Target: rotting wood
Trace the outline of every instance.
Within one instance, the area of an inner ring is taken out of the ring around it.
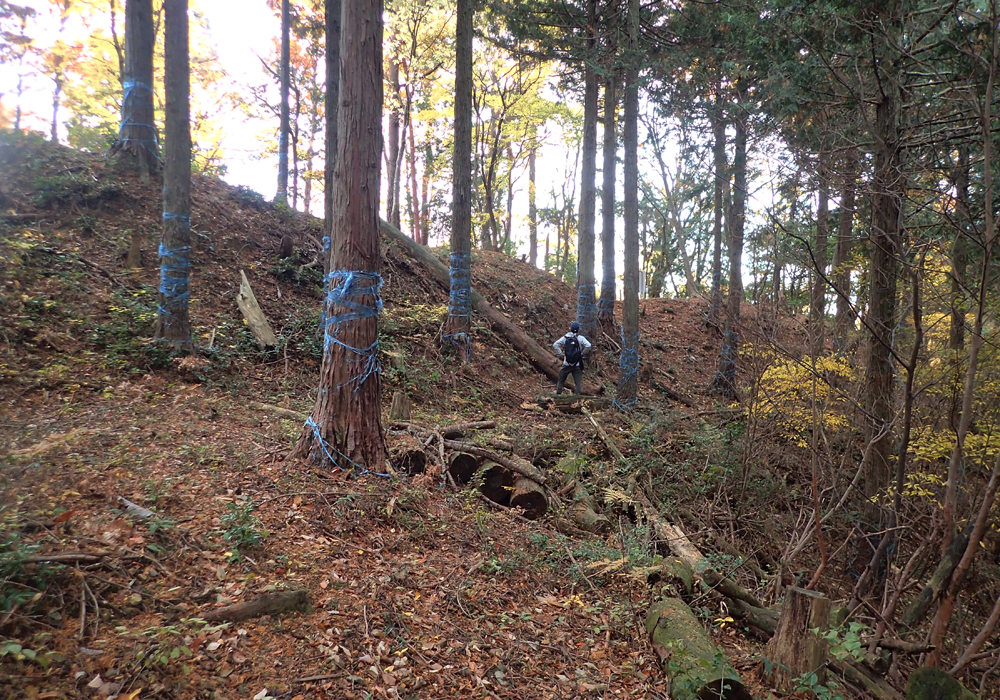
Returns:
[[[405,393],[397,390],[393,395],[391,406],[389,412],[389,421],[409,421],[411,412],[412,403]]]
[[[690,567],[678,558],[667,558],[662,561],[659,566],[655,568],[646,575],[646,580],[649,585],[667,589],[670,597],[690,596],[694,589],[694,574]]]
[[[482,465],[478,474],[478,482],[477,487],[480,493],[490,501],[502,506],[509,506],[516,477],[514,473],[494,461],[486,461]]]
[[[490,305],[488,301],[474,289],[470,289],[472,302],[477,312],[488,320],[493,328],[505,336],[517,350],[526,356],[534,367],[542,372],[552,381],[557,381],[562,362],[530,337],[514,323]],[[432,252],[412,239],[384,220],[380,220],[381,233],[401,246],[408,255],[429,270],[434,278],[443,289],[450,290],[450,274],[448,266],[436,258]],[[581,392],[588,395],[598,395],[604,392],[604,386],[585,380]]]
[[[568,509],[568,513],[576,525],[587,532],[598,534],[604,534],[611,530],[611,524],[607,516],[597,513],[595,504],[589,491],[577,480],[572,480],[572,487],[569,491],[572,495],[573,503]]]
[[[840,662],[831,658],[828,662],[828,667],[835,672],[840,674],[850,682],[861,687],[865,690],[881,700],[905,700],[905,698],[882,678],[872,676],[861,667],[845,662]]]
[[[469,483],[480,466],[481,460],[475,456],[464,452],[453,452],[448,459],[448,464],[447,468],[448,472],[457,485],[463,485]]]
[[[510,502],[510,507],[523,509],[525,517],[531,520],[536,520],[542,516],[548,508],[548,500],[545,494],[545,490],[537,482],[525,477],[521,477],[515,480]]]
[[[277,346],[277,339],[259,305],[254,295],[244,271],[240,270],[241,282],[237,298],[237,304],[241,313],[246,321],[249,328],[261,349]]]
[[[123,505],[125,510],[128,514],[147,519],[152,517],[156,514],[151,510],[134,503],[123,497],[119,497],[119,502]]]
[[[419,440],[409,433],[405,433],[393,438],[388,445],[388,455],[391,465],[398,471],[412,476],[424,473],[427,463],[427,456]]]
[[[297,421],[303,423],[307,420],[308,415],[292,410],[270,404],[252,401],[249,405],[254,409],[271,412],[281,417]]]
[[[913,672],[908,679],[906,691],[907,700],[976,700],[977,695],[941,669],[929,667],[922,667]]]
[[[770,661],[769,674],[776,689],[785,693],[795,693],[798,684],[795,678],[811,673],[815,674],[818,683],[825,683],[825,676],[828,644],[821,635],[829,628],[830,599],[818,592],[791,586],[786,588],[777,630],[767,645],[766,657]]]
[[[544,486],[547,480],[544,474],[530,463],[514,455],[504,456],[476,445],[452,440],[445,440],[445,447],[453,450],[462,451],[490,460],[508,469],[532,480],[539,484]]]
[[[752,700],[751,696],[744,687],[739,676],[726,659],[722,651],[712,641],[695,615],[684,602],[676,598],[668,598],[651,606],[646,621],[646,630],[670,680],[669,694],[675,700],[699,700],[703,698],[717,698],[721,700]]]
[[[307,590],[294,590],[296,591],[268,593],[250,601],[218,608],[205,613],[202,618],[208,622],[225,621],[236,621],[269,615],[275,615],[293,611],[306,612],[309,607],[309,598]]]
[[[627,464],[627,460],[611,438],[596,420],[592,413],[585,407],[581,407],[581,411],[589,420],[593,425],[604,443],[621,464]]]
[[[536,397],[535,402],[542,409],[552,408],[562,413],[571,414],[581,413],[584,406],[600,410],[610,407],[612,403],[611,399],[604,397],[587,396],[572,394],[543,394]]]

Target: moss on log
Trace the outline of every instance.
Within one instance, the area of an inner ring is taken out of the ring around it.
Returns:
[[[721,649],[714,644],[695,615],[684,602],[676,598],[668,598],[651,607],[647,616],[646,629],[663,664],[665,672],[670,681],[669,693],[672,700],[752,700],[736,672],[727,661]]]
[[[977,696],[963,685],[943,671],[935,668],[923,667],[911,674],[908,680],[906,691],[906,700],[976,700]]]

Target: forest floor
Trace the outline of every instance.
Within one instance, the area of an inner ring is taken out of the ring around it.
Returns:
[[[414,400],[414,422],[433,427],[464,420],[496,420],[492,435],[536,450],[545,468],[569,455],[614,524],[610,535],[562,534],[550,518],[531,522],[467,489],[453,490],[433,476],[392,479],[336,473],[286,461],[302,422],[251,407],[255,401],[309,414],[318,372],[318,275],[310,267],[320,224],[310,217],[276,209],[256,195],[204,176],[194,179],[192,315],[199,359],[172,359],[150,340],[155,312],[160,201],[157,184],[131,182],[103,160],[35,140],[2,136],[0,145],[0,416],[0,577],[0,698],[250,698],[667,698],[667,681],[643,628],[652,593],[644,574],[666,549],[635,516],[635,507],[615,500],[627,477],[585,418],[539,408],[532,400],[554,387],[477,318],[472,362],[463,368],[437,350],[448,295],[392,245],[384,247],[383,399],[403,390]],[[606,410],[595,416],[635,463],[655,461],[663,470],[645,476],[651,488],[694,483],[692,500],[674,504],[690,524],[712,516],[731,530],[741,517],[721,496],[712,466],[730,447],[730,410],[706,391],[719,353],[718,334],[705,326],[703,301],[643,300],[641,405],[632,416]],[[552,276],[498,253],[474,254],[474,286],[543,345],[561,336],[574,314],[574,291]],[[696,609],[755,697],[768,695],[760,670],[760,643],[735,624],[721,604],[705,598]],[[222,624],[205,623],[200,616],[217,607],[285,590],[308,590],[309,611]],[[259,352],[241,319],[234,300],[242,268],[282,342],[279,351]],[[613,339],[600,337],[593,375],[614,390]],[[782,519],[757,512],[740,526],[766,538]],[[301,259],[280,262],[275,251],[283,234],[294,237]],[[124,261],[134,235],[142,248],[142,268],[128,271]],[[707,545],[727,537],[708,526],[694,539]],[[83,552],[97,557],[53,564],[51,555]],[[129,502],[153,512],[144,517]]]

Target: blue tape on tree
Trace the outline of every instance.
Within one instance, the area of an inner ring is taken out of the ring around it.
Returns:
[[[331,450],[341,457],[359,471],[358,476],[370,473],[379,477],[391,478],[390,474],[375,472],[367,469],[355,462],[338,450],[328,445],[320,433],[320,426],[310,415],[305,422],[305,426],[312,429],[314,435],[321,449],[328,460],[340,469],[339,462],[332,455]]]
[[[360,370],[338,388],[354,383],[356,392],[369,377],[380,372],[378,338],[369,347],[361,348],[349,345],[337,337],[343,324],[358,320],[377,317],[383,307],[380,292],[383,281],[378,273],[359,271],[335,270],[327,274],[325,282],[328,289],[326,305],[332,314],[335,305],[346,308],[347,312],[334,315],[327,315],[324,320],[324,349],[327,353],[332,345],[338,345],[359,358],[350,362],[361,364]],[[351,299],[363,298],[367,296],[374,297],[375,305],[371,306]],[[334,280],[342,280],[339,284],[334,285]]]
[[[621,332],[622,350],[620,354],[619,365],[621,373],[620,385],[627,383],[638,377],[639,361],[639,333],[635,332],[632,344],[627,343],[623,327]],[[613,403],[616,408],[623,411],[627,411],[637,403],[637,398],[633,397],[622,402],[616,397]]]
[[[452,252],[450,256],[450,263],[449,272],[450,276],[449,317],[455,317],[466,318],[471,316],[472,305],[471,294],[471,257],[470,253]],[[466,332],[444,334],[443,338],[450,341],[460,353],[464,354],[465,362],[471,358],[471,339]]]
[[[160,315],[175,316],[167,307],[186,306],[190,297],[189,280],[191,264],[190,260],[191,246],[183,246],[169,250],[161,243],[159,250],[159,256],[161,261],[160,270],[161,270],[159,291],[162,295],[162,302],[159,308]]]

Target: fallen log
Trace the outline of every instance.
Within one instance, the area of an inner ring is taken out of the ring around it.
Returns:
[[[488,320],[494,329],[506,337],[516,349],[527,357],[532,364],[552,381],[557,381],[562,362],[525,333],[513,322],[491,306],[485,298],[474,289],[470,289],[472,303],[477,312]],[[433,277],[443,289],[450,290],[450,273],[448,267],[427,248],[417,243],[387,222],[380,220],[380,232],[400,245],[413,259],[420,263],[431,272]],[[603,386],[587,381],[583,381],[582,394],[597,395],[603,393]]]
[[[700,700],[704,698],[723,700],[752,700],[751,696],[744,687],[739,676],[726,659],[722,651],[712,641],[695,615],[684,602],[676,598],[667,598],[651,607],[646,619],[646,630],[670,680],[669,695],[675,700]]]
[[[659,566],[647,574],[646,581],[651,586],[658,586],[667,589],[669,597],[689,596],[693,592],[694,576],[693,571],[679,559],[669,558],[662,561]]]
[[[910,629],[924,620],[926,613],[946,588],[951,579],[952,574],[965,552],[972,530],[971,524],[966,529],[958,533],[946,551],[927,584],[917,596],[901,618],[901,624]]]
[[[448,465],[447,470],[456,484],[461,485],[469,483],[480,466],[480,460],[473,455],[463,452],[453,452],[448,459]]]
[[[543,516],[548,507],[548,501],[543,488],[534,481],[525,477],[521,477],[515,480],[510,500],[510,507],[523,509],[525,519],[535,520]]]
[[[754,608],[764,609],[765,607],[753,594],[716,571],[701,552],[688,538],[681,528],[662,520],[650,501],[641,491],[637,490],[636,497],[642,503],[647,519],[652,523],[657,537],[667,543],[672,553],[688,565],[705,584],[728,598],[741,601]]]
[[[273,332],[254,295],[244,271],[240,270],[241,282],[237,298],[237,305],[258,345],[262,349],[277,346],[277,339]]]
[[[538,406],[544,409],[551,408],[567,414],[579,414],[584,406],[599,410],[610,407],[612,403],[611,399],[604,397],[587,396],[572,394],[543,394],[536,397],[535,402]]]
[[[907,700],[976,700],[977,695],[942,670],[930,667],[922,667],[913,672],[908,679],[906,693]]]
[[[308,610],[309,604],[308,593],[305,589],[287,592],[275,593],[267,593],[251,601],[222,607],[207,612],[201,617],[208,622],[223,621],[236,621],[269,615],[274,615],[292,611],[304,612]]]
[[[474,421],[461,423],[443,427],[439,431],[442,436],[449,439],[459,438],[464,437],[465,433],[476,430],[496,429],[496,421]]]
[[[792,586],[786,588],[777,630],[767,645],[766,657],[770,663],[764,667],[776,689],[784,693],[794,693],[798,686],[797,678],[806,674],[814,674],[819,684],[825,683],[828,643],[821,635],[829,629],[830,599],[817,592]]]
[[[445,440],[445,447],[453,450],[462,451],[488,459],[508,469],[532,480],[541,485],[545,485],[547,480],[544,474],[527,461],[512,455],[507,457],[479,446],[452,440]]]
[[[97,563],[110,554],[102,551],[94,552],[71,551],[73,552],[58,552],[47,554],[38,554],[25,556],[19,560],[25,563],[51,563],[66,564],[77,563],[84,564]]]
[[[611,530],[611,524],[607,516],[597,513],[593,499],[588,490],[578,480],[574,480],[571,490],[573,501],[567,512],[577,526],[587,532],[598,534],[604,534]]]
[[[515,474],[498,463],[491,461],[487,461],[482,464],[478,477],[477,490],[490,501],[503,506],[509,506],[516,478]]]
[[[267,411],[284,418],[304,423],[307,420],[308,416],[299,412],[270,404],[252,401],[249,405],[253,408],[264,411]]]
[[[589,410],[585,407],[581,407],[582,412],[594,426],[602,440],[615,457],[624,465],[628,465],[626,459],[614,442],[596,420]]]

